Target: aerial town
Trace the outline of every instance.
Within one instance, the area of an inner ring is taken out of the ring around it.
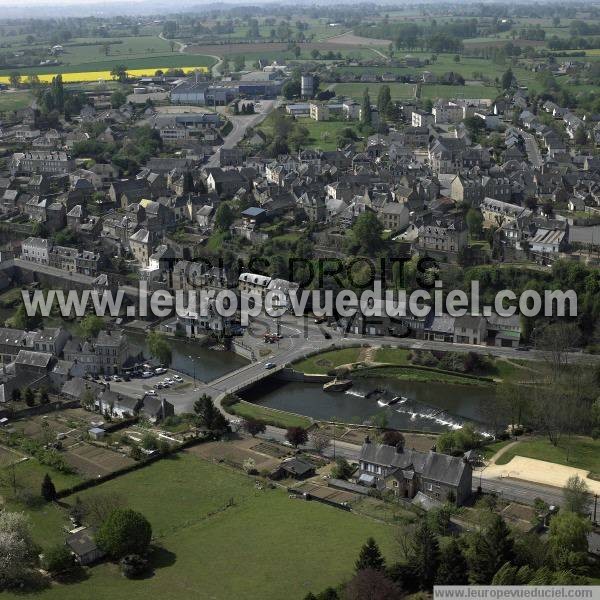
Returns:
[[[556,586],[570,599],[580,586],[600,594],[600,370],[600,65],[600,4],[579,2],[260,3],[200,4],[185,2],[176,9],[153,0],[124,5],[71,0],[60,7],[35,1],[28,7],[3,1],[0,42],[0,591],[5,599],[68,600],[281,600],[427,600],[453,587]]]

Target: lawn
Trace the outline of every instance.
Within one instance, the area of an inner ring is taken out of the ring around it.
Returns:
[[[339,83],[334,85],[334,90],[337,96],[347,96],[353,98],[358,101],[362,99],[365,89],[368,88],[372,103],[376,101],[380,88],[384,85],[388,85],[390,89],[390,93],[393,100],[404,100],[414,98],[415,84],[393,83],[386,84],[380,83]]]
[[[26,461],[20,462],[13,468],[6,467],[0,468],[0,496],[4,501],[5,507],[10,510],[21,511],[25,510],[29,516],[34,530],[34,538],[37,543],[48,545],[62,540],[62,526],[66,520],[66,514],[55,505],[43,502],[41,496],[41,484],[44,476],[47,472],[51,477],[56,489],[61,490],[83,480],[77,475],[65,474],[40,464],[35,458],[30,458]],[[18,492],[18,499],[14,496],[13,483],[13,472]]]
[[[26,107],[31,103],[33,96],[30,91],[19,91],[13,92],[4,91],[0,93],[0,112],[17,110]]]
[[[295,427],[309,428],[313,421],[307,417],[297,415],[283,411],[275,410],[242,400],[234,405],[227,408],[228,412],[243,418],[251,418],[259,420],[271,425],[282,428]]]
[[[536,363],[516,360],[507,360],[500,358],[493,359],[488,357],[489,368],[476,374],[479,375],[510,382],[529,381],[535,378],[536,373],[535,369]],[[410,351],[403,348],[378,348],[375,354],[375,362],[384,363],[401,366],[410,366],[411,364],[408,358]]]
[[[547,439],[523,440],[505,452],[498,460],[496,464],[507,464],[515,456],[537,459],[587,470],[596,477],[600,477],[600,440],[594,440],[588,437],[576,436],[570,439],[564,435],[559,442],[558,446],[553,446]]]
[[[314,355],[310,357],[299,361],[293,364],[294,369],[305,373],[316,374],[326,374],[332,369],[341,365],[357,362],[361,348],[357,347],[333,350]]]
[[[481,449],[484,458],[489,459],[496,453],[503,448],[515,440],[510,439],[508,440],[504,440],[492,442],[486,445]]]
[[[354,130],[352,122],[344,121],[318,121],[308,118],[297,118],[298,124],[307,128],[309,132],[309,137],[306,141],[304,147],[309,148],[318,148],[324,151],[336,150],[338,145],[337,141],[341,131],[349,128]]]
[[[117,494],[125,500],[128,506],[143,513],[151,522],[156,542],[161,546],[154,575],[142,580],[126,580],[113,564],[101,564],[88,571],[89,577],[77,584],[56,586],[35,595],[40,599],[80,600],[87,597],[96,600],[166,598],[173,600],[193,598],[229,599],[233,598],[258,599],[302,598],[310,591],[319,591],[351,576],[360,547],[369,536],[375,537],[390,563],[395,559],[394,528],[323,504],[289,498],[283,489],[257,490],[252,478],[224,467],[212,464],[190,454],[183,454],[176,458],[167,459],[82,493],[82,497],[98,494]],[[22,594],[5,594],[4,598],[23,598]]]
[[[402,348],[378,348],[375,354],[375,362],[387,363],[397,365],[405,365],[410,364],[408,358],[409,350]]]
[[[495,98],[499,92],[496,88],[482,85],[473,85],[457,86],[433,84],[431,85],[423,85],[421,88],[421,97],[436,100],[442,98],[446,99],[461,98]]]

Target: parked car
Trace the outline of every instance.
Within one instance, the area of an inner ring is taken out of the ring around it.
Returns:
[[[163,384],[164,383],[170,384],[169,385],[174,383],[174,380],[172,378],[168,377],[163,380]]]
[[[178,375],[174,375],[173,378],[176,382],[180,383],[184,381],[182,377]]]
[[[148,391],[147,394],[152,396],[156,396],[158,395],[156,391],[157,390],[152,389]]]
[[[142,373],[142,378],[149,378],[153,376],[155,374],[149,371],[145,371],[143,372]]]
[[[159,382],[160,383],[155,384],[155,388],[158,389],[163,389],[165,387],[163,383]]]
[[[162,367],[157,367],[159,368],[156,368],[154,372],[155,372],[156,375],[161,375],[167,372],[167,369]]]
[[[118,382],[122,381],[122,379],[121,377],[117,375],[113,375],[112,378],[113,381]]]

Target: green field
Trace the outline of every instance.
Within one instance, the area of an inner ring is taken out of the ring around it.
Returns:
[[[17,71],[22,75],[34,74],[72,73],[110,70],[116,65],[124,64],[128,69],[149,69],[187,67],[210,67],[217,61],[211,56],[174,53],[151,56],[134,57],[136,56],[109,57],[105,58],[99,57],[94,61],[55,66],[22,68]],[[0,74],[8,74],[15,69],[8,71],[0,71]]]
[[[31,102],[34,96],[28,91],[24,91],[8,92],[4,91],[0,93],[0,112],[18,110],[27,107]]]
[[[335,367],[342,365],[357,362],[361,348],[356,347],[329,351],[314,355],[303,360],[293,363],[293,368],[298,371],[313,374],[326,374]]]
[[[308,118],[296,118],[298,124],[307,128],[309,132],[309,136],[304,146],[306,148],[318,148],[324,151],[336,150],[338,145],[337,141],[341,131],[345,129],[353,127],[353,123],[346,121],[318,121]]]
[[[498,460],[496,464],[507,464],[515,456],[521,456],[555,463],[588,470],[598,478],[600,474],[600,440],[594,440],[588,437],[578,436],[570,438],[565,435],[560,440],[558,446],[553,446],[547,439],[543,438],[532,440],[523,440],[505,452]]]
[[[386,84],[380,83],[337,83],[333,88],[337,96],[347,96],[359,101],[363,98],[364,90],[368,88],[372,102],[376,101],[379,90],[383,85],[389,85],[391,96],[393,100],[404,100],[414,98],[415,84],[393,83]]]
[[[421,97],[430,99],[434,101],[438,99],[485,98],[494,99],[498,94],[498,90],[494,87],[482,85],[473,85],[455,86],[434,84],[430,85],[424,84],[421,88]]]
[[[81,494],[82,498],[98,494],[117,494],[130,507],[143,513],[152,524],[155,542],[160,548],[154,559],[154,576],[139,580],[126,580],[112,563],[101,564],[87,571],[88,577],[75,584],[53,586],[34,595],[41,600],[97,600],[165,598],[171,600],[202,598],[260,600],[304,597],[310,590],[317,591],[351,576],[357,555],[367,537],[374,536],[390,562],[396,558],[393,527],[315,502],[290,499],[284,489],[256,490],[253,478],[204,461],[189,453],[184,453],[101,485]],[[3,598],[23,598],[22,594],[5,593]]]

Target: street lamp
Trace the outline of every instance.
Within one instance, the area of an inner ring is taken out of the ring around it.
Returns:
[[[190,355],[186,356],[192,361],[193,371],[194,390],[197,390],[196,374],[196,370],[194,358]]]

